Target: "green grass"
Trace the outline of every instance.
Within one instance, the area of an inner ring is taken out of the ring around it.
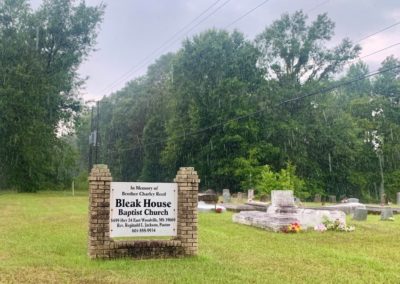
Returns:
[[[121,259],[109,261],[89,260],[87,256],[87,217],[88,197],[81,194],[73,197],[65,193],[46,192],[35,194],[20,194],[12,193],[0,194],[0,283],[248,283],[400,283],[400,216],[393,222],[379,222],[379,216],[368,215],[368,222],[350,222],[356,226],[356,231],[352,233],[329,232],[325,233],[307,232],[296,234],[273,233],[254,228],[231,223],[231,213],[218,214],[204,213],[199,215],[199,256],[181,259],[155,260],[143,260]]]

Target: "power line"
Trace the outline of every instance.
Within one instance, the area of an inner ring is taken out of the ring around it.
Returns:
[[[143,67],[145,67],[151,57],[157,53],[161,49],[165,49],[176,43],[179,39],[171,41],[171,39],[167,41],[141,61],[140,65],[132,68],[122,76],[118,80],[111,84],[109,88],[103,89],[104,90],[111,88],[123,80],[132,73],[133,73],[139,70]],[[199,22],[184,33],[182,36],[188,35],[189,33],[212,16],[217,12],[232,0],[227,0],[215,9]],[[268,2],[270,0],[265,0],[259,4],[236,19],[226,26],[225,28],[234,24],[242,19],[248,15]],[[205,14],[211,7],[215,5],[218,1],[212,5],[202,12],[201,15]],[[189,23],[185,28],[181,29],[182,31],[191,25]],[[200,18],[200,15],[196,19],[191,22],[192,24],[196,20]],[[167,42],[171,43],[166,46],[164,46]],[[174,34],[179,34],[178,32]]]
[[[229,27],[238,22],[251,13],[265,4],[270,0],[265,0],[255,7],[251,9],[241,16],[230,23],[223,28],[225,29]]]
[[[329,0],[325,0],[327,1],[324,1],[318,4],[314,7],[309,9],[308,11],[307,9],[307,13],[309,13],[328,3],[329,2],[331,1]]]
[[[373,36],[389,29],[400,24],[400,21],[397,22],[382,29],[378,31],[364,37],[360,39],[356,42],[354,43],[359,43],[364,40]]]
[[[148,55],[136,65],[130,69],[113,82],[101,90],[100,92],[103,92],[107,90],[110,90],[129,76],[147,65],[154,55],[159,51],[164,48],[164,49],[169,47],[178,41],[180,39],[174,40],[177,36],[188,28],[205,14],[213,8],[220,0],[214,2],[189,23],[173,34],[170,38],[155,49]],[[229,2],[232,0],[227,0],[219,6],[199,22],[196,24],[183,34],[184,36],[191,32],[195,28],[201,24],[214,14]],[[225,29],[240,21],[242,19],[257,9],[266,4],[270,0],[265,0],[259,4],[242,15],[224,27]],[[358,43],[366,39],[389,29],[400,24],[400,21],[399,21],[384,28],[378,31],[364,37],[355,43]],[[310,12],[329,2],[329,0],[322,2],[307,11]]]
[[[396,46],[400,45],[400,42],[399,42],[381,49],[371,53],[363,56],[358,58],[360,59],[365,58],[370,56],[381,52],[389,49]]]
[[[237,121],[251,117],[261,113],[267,110],[269,106],[265,106],[258,110],[244,115],[235,117],[225,121],[221,122],[202,128],[198,130],[187,133],[184,132],[177,136],[170,138],[157,140],[153,142],[137,146],[136,146],[118,150],[124,152],[126,151],[139,149],[147,146],[154,145],[171,141],[177,139],[184,138],[200,134],[211,129],[227,125],[232,122]],[[316,91],[290,99],[282,101],[276,104],[275,107],[281,106],[285,104],[304,99],[305,98],[315,96],[321,94],[327,93],[341,87],[349,85],[383,73],[384,73],[400,68],[400,65],[396,65],[396,66],[389,68],[381,70],[375,71],[366,75],[332,85],[328,87],[320,89]]]
[[[373,52],[360,57],[355,58],[350,60],[343,65],[343,67],[350,64],[354,63],[357,60],[359,60],[376,54],[389,49],[394,47],[400,45],[400,42],[399,42],[383,48],[379,50]]]
[[[396,65],[396,66],[389,68],[381,70],[376,71],[360,77],[337,84],[335,84],[332,86],[327,87],[317,91],[307,94],[290,99],[283,101],[277,105],[282,105],[287,103],[292,102],[320,94],[323,94],[331,91],[340,87],[346,86],[352,84],[356,82],[361,81],[376,75],[394,70],[400,68],[400,65]]]
[[[102,92],[110,89],[122,81],[133,73],[139,70],[147,64],[158,51],[163,50],[169,47],[178,41],[181,38],[176,39],[177,34],[178,35],[191,26],[191,24],[195,22],[199,19],[205,14],[221,0],[217,0],[194,19],[189,23],[182,28],[157,48],[155,49],[148,55],[136,65],[134,66],[112,83],[105,88],[100,91]],[[227,0],[217,7],[210,13],[199,22],[193,26],[183,34],[180,36],[184,36],[204,22],[232,0]]]

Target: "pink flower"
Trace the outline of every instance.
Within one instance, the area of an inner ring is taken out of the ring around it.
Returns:
[[[321,224],[316,225],[314,228],[315,231],[322,232],[326,231],[327,229],[325,225],[321,223]]]

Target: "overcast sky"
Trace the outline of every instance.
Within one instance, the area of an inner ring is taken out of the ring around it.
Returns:
[[[105,16],[98,36],[97,51],[93,53],[81,67],[80,72],[82,76],[90,76],[82,93],[85,100],[98,99],[121,88],[130,80],[146,72],[146,67],[162,54],[179,49],[183,39],[210,28],[224,28],[254,8],[260,6],[239,21],[229,26],[228,30],[237,29],[245,34],[248,39],[252,39],[268,25],[285,13],[291,13],[301,9],[307,13],[311,22],[317,15],[326,12],[331,19],[336,23],[335,34],[331,44],[337,43],[346,36],[356,42],[362,38],[400,21],[400,0],[258,0],[105,0],[86,0],[87,5],[97,5],[102,2],[106,4]],[[400,42],[400,24],[360,42],[362,49],[361,57],[381,49]],[[400,58],[400,44],[383,52],[364,58],[372,71],[378,68],[381,61],[387,56],[393,54]],[[214,3],[210,10],[180,33],[175,35]],[[33,8],[37,7],[41,0],[32,0]],[[173,40],[160,49],[155,50],[174,36]],[[202,21],[196,28],[190,28]]]

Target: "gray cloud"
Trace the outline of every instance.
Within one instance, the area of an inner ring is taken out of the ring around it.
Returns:
[[[128,80],[145,73],[147,64],[137,71],[130,74],[111,88],[110,84],[114,83],[125,73],[134,68],[156,48],[212,4],[215,0],[200,1],[174,0],[148,0],[144,1],[134,0],[109,0],[103,1],[107,6],[104,22],[99,33],[97,49],[80,68],[80,74],[90,77],[86,84],[86,89],[81,91],[86,99],[93,98],[99,98],[121,88]],[[315,19],[316,15],[326,12],[331,19],[336,23],[335,35],[331,44],[339,42],[343,37],[348,37],[354,41],[379,30],[400,20],[400,2],[396,0],[329,0],[271,0],[228,29],[233,30],[235,27],[251,39],[284,13],[291,13],[297,10],[302,9],[309,14],[310,21]],[[262,0],[232,0],[205,22],[184,37],[190,36],[209,28],[222,28],[262,2]],[[364,55],[399,41],[400,24],[394,28],[360,43],[364,48]],[[387,56],[391,54],[400,54],[400,46],[364,59],[370,64],[372,71]],[[183,35],[180,39],[159,54],[175,51],[180,47],[180,42],[184,39]],[[97,5],[102,1],[96,0],[86,0],[88,5]],[[32,7],[37,7],[41,0],[32,0]],[[221,0],[215,7],[221,5],[225,0]],[[153,56],[150,63],[159,56]]]

